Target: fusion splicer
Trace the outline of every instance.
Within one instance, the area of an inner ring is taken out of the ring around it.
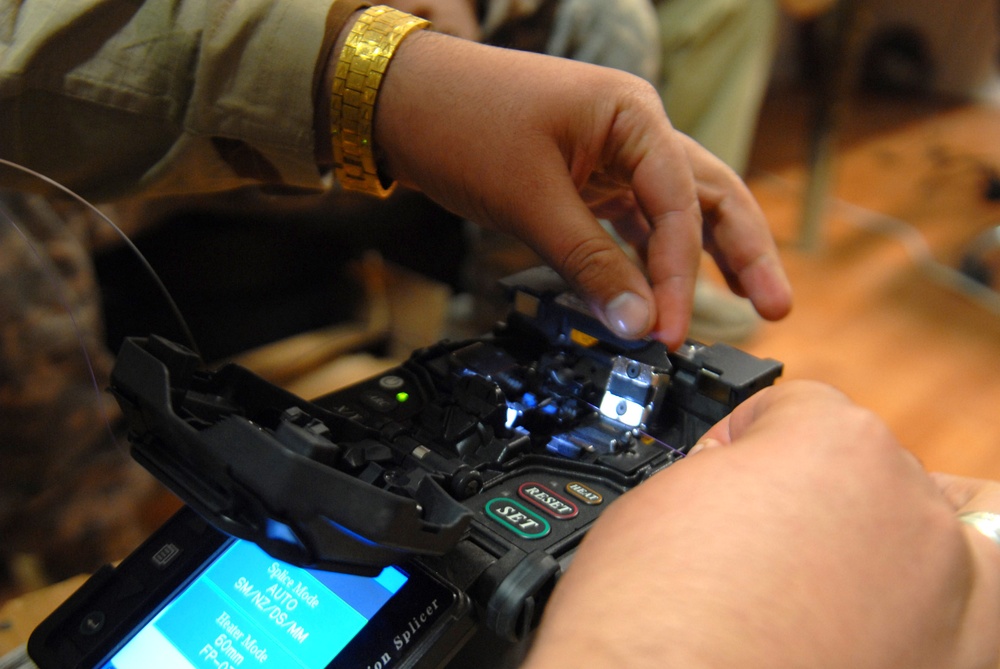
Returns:
[[[234,365],[206,373],[193,353],[159,338],[129,340],[121,350],[111,386],[127,417],[134,457],[220,531],[252,542],[280,561],[316,569],[372,576],[390,564],[427,572],[467,602],[468,623],[514,641],[525,636],[536,623],[549,592],[588,528],[615,498],[682,457],[706,429],[755,392],[773,383],[783,367],[722,344],[707,346],[690,341],[674,353],[652,340],[620,340],[601,324],[553,271],[540,267],[505,279],[513,306],[506,320],[485,337],[462,341],[444,341],[413,353],[405,363],[379,376],[307,402]]]

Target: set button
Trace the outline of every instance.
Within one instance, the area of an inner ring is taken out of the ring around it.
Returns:
[[[485,507],[486,514],[503,527],[524,539],[533,540],[542,538],[550,533],[551,527],[547,521],[513,499],[502,497],[490,500]]]

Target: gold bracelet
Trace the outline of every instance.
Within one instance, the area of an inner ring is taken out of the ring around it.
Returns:
[[[379,176],[373,148],[372,135],[375,105],[382,80],[399,43],[412,31],[429,27],[428,21],[386,6],[376,6],[366,10],[352,28],[338,60],[332,86],[331,107],[331,137],[336,178],[343,188],[385,198],[393,191],[395,183],[385,186]]]

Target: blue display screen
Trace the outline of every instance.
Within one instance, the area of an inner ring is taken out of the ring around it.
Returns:
[[[276,560],[251,542],[235,541],[112,657],[101,669],[175,669],[187,667],[202,669],[268,668],[319,669],[326,667],[409,578],[405,573],[391,566],[372,578],[297,568]]]

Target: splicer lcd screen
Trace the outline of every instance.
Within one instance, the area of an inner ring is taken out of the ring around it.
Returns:
[[[251,542],[237,540],[223,550],[205,570],[181,591],[104,664],[102,669],[155,669],[159,668],[236,669],[257,668],[321,669],[329,664],[408,580],[408,575],[394,567],[385,568],[377,577],[371,578],[298,568],[275,560]]]

